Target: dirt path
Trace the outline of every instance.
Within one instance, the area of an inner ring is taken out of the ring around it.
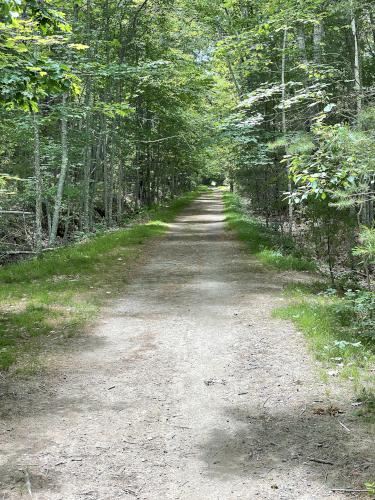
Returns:
[[[126,290],[126,294],[104,312],[94,332],[78,341],[75,352],[51,359],[50,373],[39,380],[9,390],[0,431],[0,499],[32,498],[42,500],[183,499],[196,500],[349,498],[345,494],[331,492],[331,488],[355,486],[370,478],[374,460],[370,439],[360,427],[345,414],[339,417],[351,429],[350,434],[340,425],[337,417],[313,414],[314,408],[332,403],[319,379],[302,337],[285,322],[270,318],[271,310],[281,303],[282,277],[264,270],[224,228],[222,205],[219,194],[198,199],[172,226],[169,235],[147,248],[147,260]],[[337,403],[345,410],[351,409],[349,397]],[[334,465],[312,462],[311,458],[330,462]]]

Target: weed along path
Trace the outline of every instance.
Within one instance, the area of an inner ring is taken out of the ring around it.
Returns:
[[[41,500],[184,499],[194,500],[367,498],[364,493],[332,490],[345,488],[361,489],[374,470],[374,444],[365,427],[351,417],[351,398],[342,391],[329,393],[319,378],[317,368],[306,348],[305,339],[286,322],[272,317],[272,310],[282,304],[282,286],[288,276],[267,270],[226,230],[220,193],[203,195],[179,216],[166,236],[146,246],[144,261],[120,298],[109,304],[103,312],[93,331],[73,341],[71,351],[50,356],[48,372],[9,389],[0,431],[0,499],[32,498]],[[336,407],[344,413],[332,416],[329,409]]]

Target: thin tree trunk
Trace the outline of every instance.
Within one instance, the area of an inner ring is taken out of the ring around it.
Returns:
[[[329,225],[328,227],[327,240],[327,248],[328,258],[329,270],[332,284],[335,285],[334,264],[332,256],[331,239],[330,231],[331,229]]]
[[[320,65],[322,61],[322,45],[323,41],[324,31],[323,25],[321,21],[317,21],[319,22],[314,23],[313,34],[313,45],[314,57],[314,61],[316,65]]]
[[[371,30],[372,32],[372,36],[374,45],[375,47],[375,22],[373,14],[370,9],[369,14],[370,23],[372,28]]]
[[[354,45],[354,86],[356,94],[357,108],[358,115],[362,109],[362,85],[360,69],[360,51],[359,47],[357,25],[356,18],[353,6],[353,3],[351,3],[351,28],[353,37]]]
[[[83,228],[86,233],[90,232],[91,227],[90,218],[90,185],[91,179],[92,157],[92,145],[91,141],[92,135],[92,118],[91,109],[93,102],[93,95],[90,86],[90,82],[88,82],[88,90],[87,105],[88,107],[86,121],[86,143],[84,164],[83,181],[82,196],[83,194]]]
[[[103,168],[103,175],[104,189],[103,196],[104,214],[106,226],[109,227],[109,172],[110,168],[109,161],[108,149],[109,135],[107,128],[107,123],[105,119],[104,121],[103,143],[102,146]]]
[[[94,101],[91,80],[88,76],[86,87],[86,97],[85,102],[87,111],[86,112],[85,137],[86,141],[84,151],[84,156],[83,177],[81,187],[81,195],[82,217],[80,217],[80,224],[84,232],[87,233],[91,231],[91,223],[90,210],[91,206],[90,201],[90,187],[92,163],[92,112],[92,107]],[[89,40],[92,32],[92,9],[91,0],[86,0],[86,14],[85,33],[88,40]],[[89,57],[92,61],[95,59],[97,40],[88,51]]]
[[[117,186],[116,193],[117,205],[117,209],[116,218],[118,223],[120,223],[122,219],[123,213],[123,203],[125,188],[125,176],[124,167],[122,163],[122,159],[120,159],[120,163],[118,167],[117,174]]]
[[[306,66],[308,66],[308,62],[306,50],[306,40],[305,36],[304,27],[302,24],[299,24],[297,28],[297,37],[296,35],[298,47],[299,49],[301,62]]]
[[[96,215],[97,191],[98,184],[102,179],[102,172],[100,168],[103,166],[102,161],[103,138],[102,137],[101,126],[99,123],[98,138],[98,142],[95,149],[95,153],[93,156],[93,160],[92,177],[90,180],[90,186],[89,209],[89,224],[90,230],[93,230],[96,219]]]
[[[287,131],[286,110],[285,106],[286,96],[286,78],[285,80],[286,72],[286,50],[288,33],[288,29],[286,27],[284,31],[282,54],[282,70],[281,74],[282,92],[282,130],[284,137],[286,137]],[[293,207],[291,199],[289,199],[288,212],[289,231],[292,235],[293,225]],[[288,181],[288,191],[291,195],[292,189],[292,182],[289,173],[290,163],[288,159],[286,166],[286,173]]]
[[[66,242],[69,233],[70,217],[70,204],[68,204],[67,216],[66,217],[65,226],[64,230],[63,241]]]
[[[45,200],[45,205],[47,220],[48,235],[48,239],[50,238],[52,226],[51,215],[50,209],[50,205],[47,197]]]
[[[236,89],[237,94],[239,99],[241,100],[242,94],[240,85],[236,76],[231,62],[229,56],[227,56],[226,59],[229,72],[231,76],[232,81]]]
[[[37,255],[40,255],[42,251],[43,243],[42,216],[43,216],[42,207],[42,178],[40,160],[40,143],[39,120],[35,112],[33,115],[34,143],[34,166],[35,188],[35,251]]]
[[[350,4],[351,14],[351,28],[353,37],[354,49],[354,87],[356,98],[357,116],[361,113],[362,109],[363,101],[362,83],[360,65],[360,50],[356,16],[353,2],[352,0]],[[361,214],[362,223],[368,226],[370,226],[372,222],[370,219],[372,210],[370,196],[367,197],[369,198],[364,201],[362,209]],[[369,182],[369,192],[371,189],[371,185]]]
[[[65,181],[68,170],[68,125],[65,106],[66,106],[67,98],[66,94],[64,94],[62,102],[63,107],[62,111],[61,126],[61,146],[62,154],[60,174],[58,184],[54,208],[50,238],[49,239],[49,245],[53,246],[56,240],[59,221],[62,203]]]
[[[105,134],[104,151],[104,191],[104,195],[105,217],[107,227],[111,227],[113,220],[113,161],[114,147],[113,138],[109,142],[109,133],[107,130]],[[108,154],[108,149],[111,151]]]

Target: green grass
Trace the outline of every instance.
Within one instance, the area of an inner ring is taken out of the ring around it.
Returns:
[[[352,381],[359,400],[363,401],[362,413],[371,414],[375,411],[375,346],[374,339],[358,334],[358,319],[351,303],[345,296],[323,292],[331,290],[325,282],[317,282],[310,284],[298,284],[290,285],[286,292],[290,299],[289,305],[275,311],[275,316],[292,321],[305,336],[314,355],[323,365],[323,378],[327,379],[333,376]],[[249,250],[263,263],[274,268],[285,270],[312,271],[316,270],[316,265],[296,253],[293,242],[267,227],[256,219],[248,215],[243,207],[240,197],[231,193],[223,193],[227,224],[247,246]]]
[[[245,242],[251,253],[253,254],[264,264],[278,269],[287,270],[313,271],[317,268],[314,263],[296,254],[291,239],[287,237],[283,237],[277,232],[267,227],[256,219],[248,215],[243,207],[240,197],[232,193],[224,193],[223,197],[225,208],[225,214],[228,226],[235,232],[240,240]]]
[[[356,327],[357,321],[350,302],[343,297],[318,292],[322,285],[291,285],[285,292],[291,300],[290,304],[275,311],[274,316],[284,319],[291,320],[305,336],[314,355],[322,364],[326,380],[330,377],[335,376],[352,382],[357,396],[363,403],[363,411],[370,413],[375,412],[375,375],[374,371],[375,363],[375,344],[372,338],[357,334]]]
[[[142,247],[148,239],[162,235],[180,211],[190,204],[206,188],[200,188],[195,191],[175,199],[165,206],[152,208],[147,213],[148,222],[137,224],[130,228],[118,230],[93,237],[84,242],[43,254],[40,259],[29,260],[6,266],[0,269],[0,364],[0,370],[9,370],[13,364],[19,372],[27,373],[31,370],[26,366],[15,365],[17,361],[25,360],[32,366],[37,365],[33,353],[38,354],[47,340],[59,346],[69,345],[69,338],[82,330],[86,322],[94,317],[105,299],[122,291],[136,261],[142,253]]]

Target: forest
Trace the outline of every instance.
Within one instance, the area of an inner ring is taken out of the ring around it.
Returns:
[[[1,99],[2,154],[1,159],[1,252],[4,259],[49,248],[122,224],[130,215],[190,189],[204,180],[228,183],[250,200],[251,210],[284,235],[290,235],[328,269],[333,280],[344,275],[371,280],[371,265],[374,259],[373,205],[374,171],[373,159],[375,112],[372,101],[375,45],[374,9],[370,1],[274,1],[269,3],[240,1],[206,2],[107,2],[2,2]]]
[[[285,306],[275,307],[270,321],[289,321],[304,334],[316,360],[322,364],[324,382],[351,383],[356,411],[372,423],[375,411],[375,273],[375,3],[371,0],[23,0],[0,0],[0,283],[0,373],[37,372],[35,353],[40,351],[43,338],[66,342],[99,312],[104,300],[127,285],[141,246],[169,231],[169,224],[198,200],[222,200],[226,226],[268,272],[276,272],[273,283],[283,282]],[[375,494],[374,478],[366,475],[362,482],[343,488],[346,492]],[[210,220],[198,236],[210,240]],[[333,403],[325,416],[341,416]],[[27,368],[16,363],[33,353]],[[288,275],[300,277],[286,284],[282,281]],[[206,387],[221,382],[207,380]],[[203,498],[198,492],[187,498]],[[101,498],[116,498],[102,492]],[[128,266],[122,278],[124,260]]]

